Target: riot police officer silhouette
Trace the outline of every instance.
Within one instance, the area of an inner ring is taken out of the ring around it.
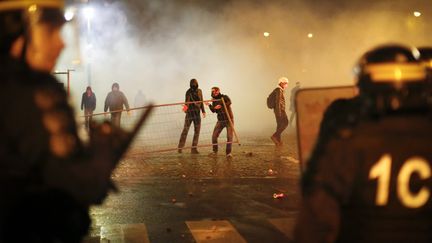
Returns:
[[[357,67],[359,95],[353,99],[337,100],[327,110],[322,123],[318,142],[308,162],[308,166],[302,180],[303,201],[295,232],[296,242],[432,242],[432,206],[431,202],[432,168],[432,123],[430,110],[430,78],[425,67],[418,59],[419,50],[399,45],[386,45],[375,48],[362,56]]]
[[[63,0],[0,0],[0,79],[2,87],[0,98],[2,105],[0,124],[0,242],[79,242],[87,232],[90,222],[88,211],[89,206],[101,203],[113,185],[110,179],[111,173],[117,164],[123,148],[122,141],[125,133],[107,124],[96,126],[88,146],[82,143],[77,134],[77,127],[74,120],[74,112],[68,103],[65,89],[50,74],[64,45],[60,35],[61,26],[65,23],[63,12]]]

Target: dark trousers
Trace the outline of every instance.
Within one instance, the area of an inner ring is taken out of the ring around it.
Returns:
[[[277,126],[275,133],[272,135],[275,137],[280,141],[281,141],[281,133],[287,128],[288,124],[289,124],[288,119],[286,112],[282,112],[281,116],[279,116],[275,113],[276,120]]]
[[[194,133],[192,145],[193,149],[195,149],[198,144],[199,137],[201,124],[201,120],[200,113],[198,112],[196,113],[186,113],[186,115],[183,130],[181,134],[178,146],[178,148],[183,148],[185,144],[191,123],[193,122],[194,126]]]
[[[88,132],[90,129],[90,125],[92,121],[92,119],[93,111],[90,109],[84,108],[85,122],[85,127]]]
[[[233,131],[233,129],[229,121],[218,121],[215,126],[212,136],[213,151],[216,152],[218,151],[218,138],[223,129],[226,127],[227,131],[227,137],[226,154],[227,154],[231,153],[232,149]]]
[[[122,112],[112,112],[111,115],[111,121],[112,125],[119,127],[120,127],[121,121],[121,116]]]

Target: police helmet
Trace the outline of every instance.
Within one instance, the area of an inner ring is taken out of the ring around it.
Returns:
[[[419,60],[419,52],[417,49],[408,47],[401,45],[384,45],[373,49],[365,53],[360,59],[355,69],[358,76],[357,85],[359,88],[360,96],[367,99],[379,110],[393,110],[406,109],[423,106],[427,105],[429,90],[429,84],[427,81],[427,73],[426,69]]]
[[[12,44],[19,36],[24,35],[35,25],[43,23],[47,23],[60,26],[65,23],[64,12],[64,0],[0,0],[0,48],[1,54],[7,54]]]

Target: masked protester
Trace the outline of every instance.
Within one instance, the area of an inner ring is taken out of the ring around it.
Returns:
[[[2,86],[1,104],[8,104],[3,106],[0,127],[0,242],[79,242],[86,233],[90,224],[88,213],[89,206],[101,203],[113,185],[109,178],[119,159],[121,144],[124,139],[123,133],[107,124],[95,127],[88,145],[84,145],[79,139],[73,111],[69,105],[64,87],[50,74],[64,45],[60,35],[61,28],[64,23],[63,0],[0,0],[0,78]]]
[[[191,123],[193,122],[194,126],[194,134],[192,143],[191,154],[197,154],[199,153],[197,149],[201,125],[201,118],[200,113],[201,111],[204,119],[206,113],[204,108],[202,91],[198,87],[198,81],[195,79],[190,79],[190,88],[186,92],[185,99],[186,105],[185,103],[184,109],[186,114],[185,118],[184,127],[181,134],[178,146],[178,152],[181,153],[184,146]]]
[[[234,119],[231,107],[231,102],[230,98],[226,95],[220,93],[220,89],[217,87],[212,87],[212,91],[211,95],[213,99],[212,104],[209,105],[210,110],[214,113],[217,113],[217,122],[214,129],[212,136],[213,152],[209,155],[213,156],[217,155],[218,151],[218,138],[223,129],[226,128],[227,132],[227,136],[226,153],[227,158],[233,158],[232,152],[233,128]]]
[[[432,224],[431,178],[432,174],[432,147],[430,141],[432,134],[430,87],[431,80],[426,68],[418,59],[419,50],[399,45],[384,45],[376,48],[364,54],[355,70],[358,76],[359,95],[351,99],[340,99],[330,105],[321,124],[319,139],[309,160],[302,181],[303,200],[295,232],[295,242],[432,242],[432,235],[430,231]]]

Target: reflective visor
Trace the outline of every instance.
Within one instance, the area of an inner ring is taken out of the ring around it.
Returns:
[[[383,64],[370,64],[365,67],[365,72],[370,75],[372,82],[382,83],[391,82],[401,82],[399,83],[408,82],[416,82],[425,78],[426,76],[426,71],[423,65],[420,65],[416,63],[405,63],[401,64],[397,63],[385,63]]]

